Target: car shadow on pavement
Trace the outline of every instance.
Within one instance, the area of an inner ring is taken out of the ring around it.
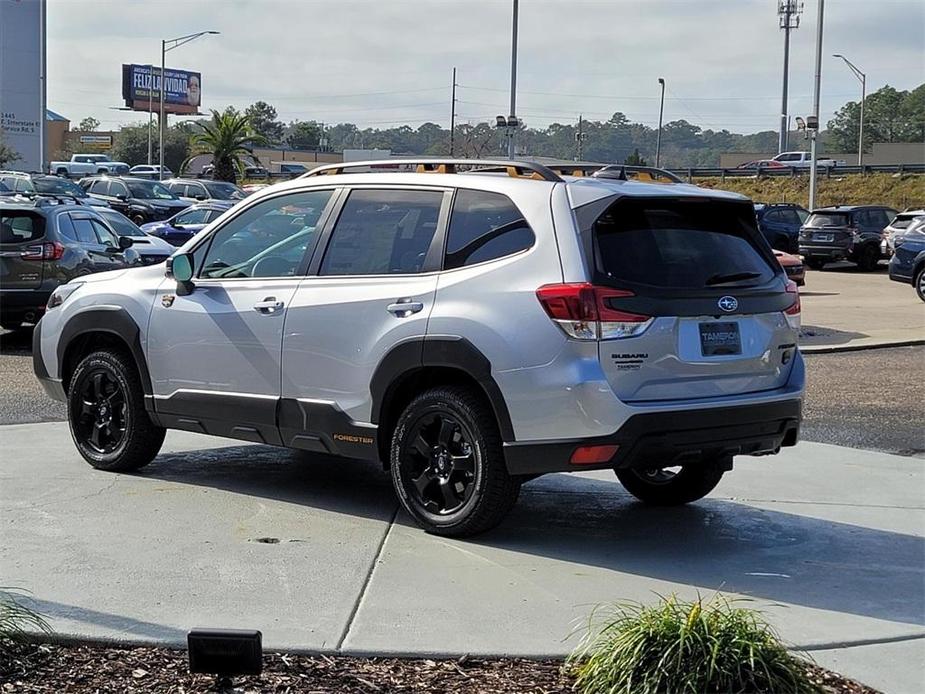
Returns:
[[[170,643],[183,644],[186,640],[186,631],[168,626],[58,602],[24,596],[22,600],[24,605],[40,613],[43,617],[76,622],[93,625],[107,631],[119,632],[127,638],[136,638]]]
[[[773,601],[921,626],[925,625],[925,583],[922,570],[925,538],[781,511],[763,509],[714,496],[685,507],[655,508],[639,504],[616,482],[556,473],[524,485],[518,505],[497,529],[465,542],[470,549],[503,550],[694,586],[704,591],[721,590]],[[393,515],[396,502],[387,476],[378,463],[340,459],[258,446],[237,447],[160,455],[140,476],[211,488],[386,521]],[[399,514],[399,522],[411,526],[410,520]],[[794,509],[815,507],[793,504]]]
[[[870,336],[864,333],[848,331],[844,331],[823,326],[803,325],[800,330],[800,345],[809,346],[820,342],[828,345],[846,344],[856,339],[868,337]]]
[[[6,331],[0,330],[0,354],[11,354],[26,355],[31,354],[32,346],[33,328],[31,326],[13,331]]]

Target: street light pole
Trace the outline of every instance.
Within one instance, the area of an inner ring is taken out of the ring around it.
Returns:
[[[858,166],[863,167],[863,139],[864,117],[864,104],[866,97],[866,75],[843,55],[835,53],[832,57],[841,58],[858,79],[861,83],[861,95],[859,121],[858,150]]]
[[[154,72],[154,68],[153,64],[149,64],[149,83],[148,87],[149,95],[149,112],[148,135],[147,164],[151,166],[153,158],[153,138],[152,134],[153,122],[153,96],[154,82],[153,78]]]
[[[812,121],[813,127],[810,131],[811,143],[811,156],[809,190],[809,206],[810,212],[816,208],[817,145],[821,76],[823,33],[824,11],[824,0],[818,0],[817,27],[815,70]]]
[[[661,91],[659,115],[656,148],[655,165],[657,169],[660,165],[660,145],[662,130],[665,90],[666,84],[664,78],[659,77],[658,81],[661,86]]]
[[[159,163],[158,180],[163,180],[164,154],[163,148],[165,129],[165,82],[164,78],[165,72],[165,56],[167,51],[177,48],[204,35],[211,34],[220,34],[219,31],[209,30],[162,41],[160,80],[160,99],[159,122]],[[167,43],[173,44],[168,48]]]
[[[517,61],[518,20],[519,0],[513,0],[512,33],[511,81],[510,98],[510,107],[509,120],[516,124],[516,83]],[[514,137],[516,126],[510,128],[508,140],[508,159],[514,159]]]
[[[788,137],[789,133],[788,122],[788,96],[789,74],[790,32],[800,26],[800,18],[803,8],[802,0],[779,0],[778,4],[779,26],[784,32],[784,53],[779,142],[779,153],[785,152],[788,148]]]

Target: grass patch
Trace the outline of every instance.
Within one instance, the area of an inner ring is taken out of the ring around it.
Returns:
[[[886,205],[898,210],[908,207],[925,205],[925,175],[908,174],[902,176],[886,174],[834,176],[827,178],[823,175],[818,178],[817,197],[817,206],[860,204]],[[808,176],[802,175],[795,177],[737,178],[727,177],[725,181],[720,178],[694,178],[694,184],[704,187],[737,192],[745,195],[755,201],[770,203],[787,202],[808,206]]]
[[[793,657],[757,611],[738,607],[720,595],[706,601],[682,602],[671,595],[652,607],[628,602],[592,611],[584,638],[567,662],[575,678],[575,689],[586,694],[687,694],[773,692],[777,694],[815,694],[823,690],[809,680],[805,663]]]
[[[12,644],[25,640],[29,633],[38,631],[47,634],[52,633],[51,627],[39,613],[23,604],[19,601],[27,596],[27,592],[21,589],[0,587],[0,653],[6,652]]]

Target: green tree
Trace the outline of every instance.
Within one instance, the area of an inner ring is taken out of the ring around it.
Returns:
[[[125,162],[131,166],[147,163],[148,141],[148,125],[124,125],[115,136],[113,143],[112,156],[114,160]],[[164,142],[164,165],[173,171],[178,172],[189,155],[191,136],[186,125],[180,124],[169,128],[165,131]],[[156,126],[152,133],[153,138],[152,149],[153,160],[156,164],[159,160],[159,140]]]
[[[4,137],[4,131],[0,128],[0,168],[3,168],[9,164],[22,158],[21,156],[6,143]]]
[[[254,131],[266,138],[268,143],[278,143],[282,140],[284,129],[283,124],[277,120],[277,112],[275,108],[263,101],[258,101],[246,108],[244,113],[250,120],[251,125]]]
[[[266,138],[254,131],[247,116],[230,107],[223,112],[212,110],[212,119],[200,124],[200,131],[192,136],[193,155],[208,153],[212,155],[213,179],[231,182],[236,181],[236,172],[243,172],[245,156],[253,158],[252,145],[266,145]]]
[[[925,137],[925,83],[911,91],[899,91],[887,85],[865,97],[864,132],[865,150],[869,150],[869,145],[876,142],[922,141]],[[860,117],[860,103],[852,101],[839,109],[827,124],[829,140],[833,149],[843,151],[857,151]]]
[[[78,131],[90,132],[95,131],[100,127],[100,121],[91,116],[88,116],[80,121],[78,125]]]
[[[624,163],[628,165],[641,166],[648,166],[647,162],[640,154],[637,147],[630,156],[625,159]]]
[[[321,135],[321,128],[317,122],[313,121],[295,121],[290,123],[289,130],[286,140],[289,146],[295,149],[317,149]]]

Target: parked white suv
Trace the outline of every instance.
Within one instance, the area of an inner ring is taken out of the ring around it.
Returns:
[[[598,177],[561,175],[543,166],[519,162],[424,161],[410,171],[394,171],[395,160],[332,165],[253,195],[218,218],[175,253],[166,265],[94,275],[58,288],[34,334],[35,372],[51,395],[67,402],[71,429],[79,453],[95,468],[120,471],[142,468],[157,455],[167,427],[350,457],[382,460],[404,508],[427,530],[444,535],[467,536],[495,526],[512,507],[523,482],[544,473],[612,468],[628,490],[645,503],[678,504],[699,499],[714,488],[737,454],[768,455],[797,442],[804,382],[804,364],[797,348],[800,298],[757,229],[752,203],[742,196],[679,184],[644,183],[611,170]]]

